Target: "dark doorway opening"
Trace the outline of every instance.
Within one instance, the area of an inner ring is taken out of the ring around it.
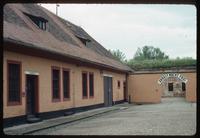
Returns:
[[[113,93],[112,90],[113,92],[112,87],[112,77],[110,77],[104,76],[104,106],[112,106],[113,100]]]
[[[126,82],[124,80],[123,85],[123,89],[124,97],[124,101],[127,102],[127,98],[126,87]]]
[[[30,122],[36,122],[41,120],[37,117],[38,109],[38,76],[36,75],[26,75],[26,107],[27,121]]]
[[[168,91],[173,91],[173,83],[168,83]]]
[[[186,86],[184,82],[182,82],[182,91],[186,91]]]

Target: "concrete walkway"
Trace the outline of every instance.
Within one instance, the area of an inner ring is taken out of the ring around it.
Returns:
[[[65,124],[71,123],[77,121],[78,121],[89,118],[101,115],[109,112],[113,112],[119,110],[123,110],[130,106],[128,103],[125,103],[121,104],[115,105],[111,107],[105,107],[91,110],[74,114],[73,115],[65,116],[60,117],[52,119],[44,120],[41,122],[34,123],[30,124],[25,124],[11,127],[7,128],[4,129],[4,133],[8,135],[20,135],[27,134],[39,131],[50,128]]]
[[[155,104],[147,104],[139,105],[124,103],[126,104],[121,104],[110,107],[105,108],[101,108],[79,113],[73,115],[60,117],[53,119],[45,120],[39,123],[22,125],[4,129],[5,134],[14,135],[21,135],[25,134],[32,135],[168,135],[194,135],[196,132],[196,103],[186,102],[184,98],[163,98],[161,103]]]
[[[126,110],[117,110],[113,112],[103,114],[97,117],[85,119],[76,122],[47,129],[35,132],[30,135],[164,135],[168,136],[175,135],[194,135],[196,132],[196,103],[186,102],[184,98],[163,98],[161,103],[157,104],[148,104],[138,105],[130,104]]]

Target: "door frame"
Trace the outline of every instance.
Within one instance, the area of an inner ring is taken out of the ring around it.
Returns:
[[[34,76],[35,78],[35,98],[34,105],[35,103],[35,107],[34,111],[35,109],[35,114],[33,115],[37,115],[38,112],[39,114],[39,74],[33,74],[25,73],[25,114],[28,115],[27,112],[28,111],[27,108],[27,102],[28,98],[27,95],[28,97],[27,92],[27,87],[26,89],[27,85],[27,76],[29,75],[30,76]]]

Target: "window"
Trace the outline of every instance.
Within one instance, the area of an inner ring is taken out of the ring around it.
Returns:
[[[21,89],[21,82],[20,78],[21,74],[21,63],[19,62],[12,61],[8,61],[7,71],[8,73],[8,104],[11,105],[16,105],[21,103],[21,97],[20,93]]]
[[[86,97],[87,97],[87,73],[82,73],[82,90],[83,98]]]
[[[40,29],[45,30],[46,30],[46,23],[49,21],[43,18],[44,17],[34,16],[27,13],[23,13],[30,18]]]
[[[118,79],[118,81],[117,85],[119,90],[120,87],[120,81]]]
[[[88,73],[87,72],[83,72],[82,75],[82,90],[83,98],[87,98],[88,94],[88,89],[89,91],[89,96],[92,97],[94,96],[94,74],[92,72]]]
[[[44,22],[40,20],[38,20],[38,25],[40,29],[45,30],[46,30],[46,22]]]
[[[123,82],[123,87],[126,87],[126,81]]]
[[[182,82],[182,91],[186,91],[186,86],[184,82]]]
[[[168,83],[168,91],[173,91],[173,83]]]
[[[66,98],[70,98],[70,76],[69,78],[70,74],[69,70],[63,70],[63,92],[64,100]]]
[[[59,100],[60,98],[60,70],[57,68],[53,67],[52,70],[52,96],[53,100]]]
[[[76,37],[85,45],[88,43],[86,42],[90,42],[92,41],[84,37],[76,35]]]
[[[85,39],[79,38],[80,42],[81,41],[85,46],[87,41]]]
[[[93,73],[89,73],[89,91],[90,97],[93,97],[94,95],[94,77]]]

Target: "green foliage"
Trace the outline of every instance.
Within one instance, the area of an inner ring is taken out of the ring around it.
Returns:
[[[192,66],[196,66],[196,60],[191,58],[181,58],[183,59],[178,58],[176,59],[171,59],[155,60],[144,60],[140,61],[132,59],[128,61],[127,65],[136,70],[141,69],[147,69],[164,68],[177,67]]]
[[[169,57],[163,52],[158,48],[155,48],[151,46],[144,46],[142,49],[138,48],[133,59],[127,60],[125,54],[119,50],[109,50],[111,53],[115,58],[116,59],[121,62],[136,70],[141,69],[147,69],[164,68],[177,67],[192,66],[196,66],[196,60],[191,58],[192,57],[186,57],[182,58],[178,57],[175,59],[169,59]]]
[[[124,53],[117,49],[118,50],[109,50],[109,53],[110,51],[112,55],[119,61],[123,62],[127,62],[126,57]]]
[[[149,60],[154,59],[168,59],[169,57],[163,52],[158,48],[154,48],[153,46],[145,46],[141,49],[142,48],[138,48],[134,56],[134,59],[137,60],[144,60],[151,59]]]

